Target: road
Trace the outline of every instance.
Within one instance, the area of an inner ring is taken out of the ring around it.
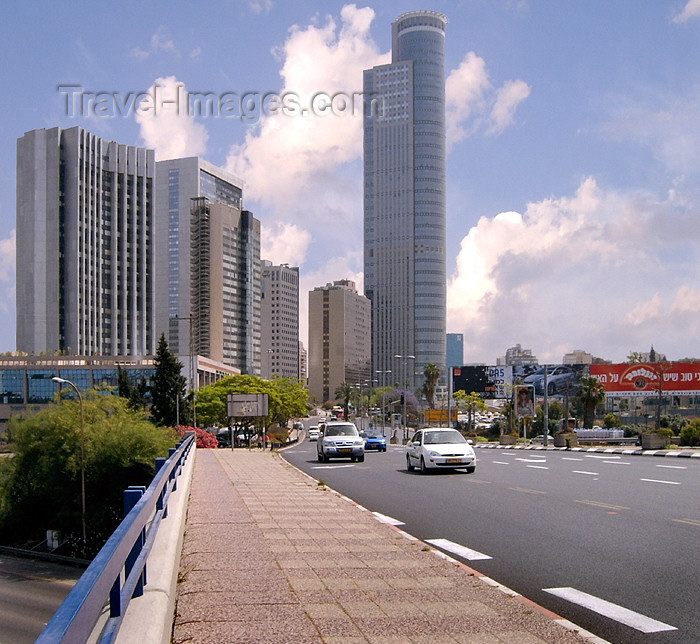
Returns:
[[[440,472],[424,476],[406,471],[403,447],[391,446],[386,454],[368,453],[363,464],[335,461],[329,464],[316,463],[314,443],[304,442],[284,453],[286,460],[369,509],[399,522],[401,529],[445,551],[492,578],[609,641],[617,643],[695,643],[700,641],[700,615],[696,607],[700,584],[700,460],[561,451],[477,449],[478,466],[475,474]]]
[[[0,644],[30,644],[34,642],[60,605],[84,570],[80,568],[24,558],[17,558],[0,554]]]

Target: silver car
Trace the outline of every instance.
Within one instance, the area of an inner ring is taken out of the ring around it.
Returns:
[[[348,458],[352,461],[364,462],[364,440],[360,435],[354,423],[342,421],[331,421],[326,423],[322,423],[319,427],[321,433],[317,442],[317,452],[318,462],[327,462],[332,458]]]
[[[430,469],[465,468],[468,473],[473,473],[476,468],[476,459],[474,451],[471,445],[458,430],[450,428],[428,428],[417,431],[406,446],[406,462],[407,470],[412,471],[417,466],[423,474]]]

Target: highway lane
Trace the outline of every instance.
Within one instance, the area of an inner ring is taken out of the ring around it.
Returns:
[[[458,544],[488,558],[474,559],[452,553],[479,571],[612,642],[700,642],[700,617],[694,607],[699,591],[700,548],[700,464],[698,460],[535,450],[503,450],[477,449],[478,465],[476,474],[441,472],[427,476],[406,472],[403,448],[391,446],[386,454],[369,453],[361,465],[338,461],[323,465],[315,461],[315,443],[303,443],[284,454],[290,462],[368,508],[404,523],[401,528],[423,540],[443,539],[433,545]],[[578,600],[594,601],[586,595],[615,604],[581,607]]]
[[[0,554],[0,644],[30,644],[34,642],[84,571],[80,568],[31,559],[14,557]]]

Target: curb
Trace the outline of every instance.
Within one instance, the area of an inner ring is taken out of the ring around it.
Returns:
[[[439,557],[466,571],[483,582],[498,589],[506,595],[523,603],[530,609],[538,612],[569,631],[573,631],[592,644],[610,644],[609,642],[585,630],[566,619],[514,591],[456,559],[394,525],[380,521],[370,510],[324,483],[324,487],[339,498],[370,514],[379,522],[388,526],[407,540],[421,544],[423,548],[428,550]],[[319,480],[301,470],[288,461],[283,460],[284,463],[298,472],[305,477],[318,484]]]
[[[167,644],[171,642],[177,592],[177,585],[191,485],[197,448],[193,446],[177,480],[177,489],[172,493],[167,506],[168,515],[160,524],[147,565],[147,581],[143,596],[130,600],[121,626],[115,642],[125,644],[136,642],[140,644]]]
[[[479,449],[501,449],[543,451],[562,451],[617,454],[647,456],[689,458],[700,458],[700,451],[693,448],[689,448],[685,450],[644,450],[640,448],[583,447],[553,447],[538,445],[502,445],[493,443],[485,444],[479,444],[477,443],[472,446]]]

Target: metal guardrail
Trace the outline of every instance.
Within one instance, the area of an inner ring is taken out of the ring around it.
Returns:
[[[187,457],[195,444],[195,435],[191,432],[175,448],[171,449],[169,457],[156,459],[156,475],[148,488],[140,487],[129,488],[124,494],[126,516],[90,564],[38,638],[36,644],[72,644],[76,642],[87,642],[108,603],[109,618],[96,639],[101,644],[108,644],[115,641],[130,599],[141,595],[147,580],[146,562],[152,548],[161,520],[167,517],[167,505],[170,494],[177,489],[177,478]]]

